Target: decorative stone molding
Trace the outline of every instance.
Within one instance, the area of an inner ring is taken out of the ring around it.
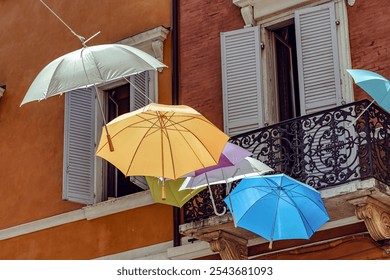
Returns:
[[[248,6],[242,7],[241,10],[241,14],[245,23],[245,26],[243,27],[250,27],[255,25],[254,14],[253,10],[253,6],[249,5]]]
[[[228,233],[223,231],[212,231],[201,236],[202,240],[209,242],[210,249],[214,252],[218,252],[220,255],[222,260],[244,260],[248,259],[247,240]]]
[[[387,205],[369,196],[363,196],[365,197],[356,198],[348,201],[354,205],[355,205],[355,213],[358,218],[364,221],[367,228],[372,238],[376,241],[386,241],[387,246],[388,248],[388,242],[387,242],[390,238],[390,206]]]
[[[348,4],[349,6],[353,6],[355,4],[355,0],[348,0]]]
[[[163,43],[166,39],[170,30],[162,26],[157,27],[149,30],[135,35],[122,40],[117,43],[135,47],[140,49],[144,51],[158,59],[159,61],[163,62]]]

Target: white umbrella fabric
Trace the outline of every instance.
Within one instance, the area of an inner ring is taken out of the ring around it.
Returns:
[[[218,184],[227,184],[240,179],[247,177],[258,176],[275,171],[265,164],[258,160],[251,157],[247,157],[233,165],[219,168],[211,170],[195,176],[197,171],[192,172],[183,176],[183,177],[187,177],[184,181],[182,185],[179,190],[185,190],[201,188],[207,186],[210,194],[210,198],[216,215],[221,216],[227,211],[226,206],[222,212],[223,213],[218,213],[212,193],[210,186]],[[230,185],[227,190],[227,193],[229,193]]]
[[[54,60],[42,69],[30,86],[20,106],[32,101],[40,101],[62,93],[80,88],[99,85],[105,83],[125,78],[125,77],[150,70],[157,70],[167,66],[150,55],[136,48],[120,44],[104,44],[106,45],[85,46],[80,49],[64,55]]]
[[[234,165],[220,168],[209,171],[196,176],[191,176],[196,172],[192,172],[183,176],[183,177],[187,177],[180,188],[180,190],[201,188],[209,185],[222,184],[228,183],[247,177],[258,176],[275,171],[265,164],[258,160],[251,157],[247,157]]]

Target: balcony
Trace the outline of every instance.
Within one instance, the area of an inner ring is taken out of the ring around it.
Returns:
[[[358,215],[358,209],[373,201],[388,210],[390,190],[390,115],[380,107],[373,105],[354,123],[352,123],[364,110],[370,104],[367,99],[349,104],[275,124],[232,137],[230,141],[252,152],[254,157],[265,163],[274,169],[276,173],[283,173],[309,185],[320,191],[332,221],[337,221],[356,218],[366,220]],[[232,226],[232,219],[229,213],[221,217],[215,216],[207,189],[195,197],[184,206],[184,223],[180,227],[180,233],[202,240],[209,241],[212,232],[224,232],[230,235],[244,237],[245,241],[255,237],[250,232],[246,232]],[[218,185],[212,187],[214,197],[219,213],[225,206],[223,200],[226,196],[226,186]],[[385,238],[390,238],[389,227],[385,226]],[[374,240],[382,240],[384,236],[379,236]]]

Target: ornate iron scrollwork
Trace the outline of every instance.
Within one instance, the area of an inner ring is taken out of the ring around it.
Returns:
[[[384,183],[390,183],[390,134],[389,113],[374,104],[367,109],[361,117],[354,123],[353,122],[369,104],[367,99],[305,116],[289,120],[232,137],[230,141],[252,152],[253,156],[271,167],[278,173],[284,173],[317,189],[326,188],[356,180],[373,177]],[[185,222],[206,218],[213,214],[211,203],[208,192],[204,191],[184,206]],[[224,205],[223,199],[226,195],[223,185],[213,186],[215,200],[218,209],[222,210]]]

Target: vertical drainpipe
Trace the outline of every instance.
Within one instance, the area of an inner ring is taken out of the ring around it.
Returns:
[[[179,82],[178,61],[179,57],[178,52],[178,29],[179,7],[179,0],[171,0],[171,15],[172,21],[171,25],[172,35],[172,92],[172,105],[179,105]],[[180,208],[177,207],[173,207],[173,244],[175,247],[181,245],[181,239],[179,230],[180,220]]]

